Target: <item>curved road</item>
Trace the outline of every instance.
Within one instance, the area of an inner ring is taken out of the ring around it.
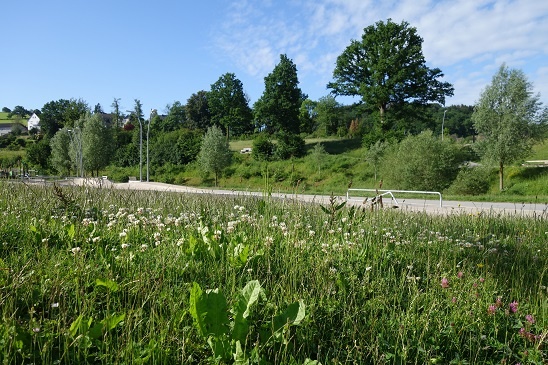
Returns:
[[[533,216],[548,220],[548,202],[535,204],[515,203],[489,202],[451,201],[444,201],[441,208],[439,200],[411,199],[404,199],[396,197],[398,201],[397,208],[406,211],[421,211],[440,214],[456,214],[463,213],[472,214],[482,212],[488,213]],[[77,179],[72,180],[73,184],[81,185],[100,186],[125,190],[131,189],[138,190],[150,190],[172,192],[180,192],[201,194],[256,196],[263,196],[262,192],[257,192],[214,189],[210,188],[198,188],[154,182],[146,182],[134,181],[126,183],[113,183],[107,180],[89,179]],[[273,193],[273,197],[281,199],[296,200],[326,204],[331,197],[324,195]],[[384,208],[393,208],[397,205],[388,197],[383,197]],[[350,199],[348,204],[363,205],[363,198],[358,199]],[[336,196],[339,202],[346,200],[346,196]]]

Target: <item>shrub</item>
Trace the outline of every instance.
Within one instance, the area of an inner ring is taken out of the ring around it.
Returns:
[[[466,195],[478,195],[487,193],[490,186],[490,169],[481,166],[471,167],[466,166],[461,169],[449,190],[452,193]]]
[[[260,134],[260,135],[256,137],[253,141],[252,153],[252,157],[256,160],[261,161],[270,161],[274,154],[275,146],[270,140],[268,136],[264,134]]]
[[[382,176],[393,186],[401,189],[441,191],[449,187],[457,175],[463,158],[459,148],[451,140],[442,141],[433,135],[431,131],[427,131],[415,136],[408,136],[398,144],[394,144],[387,152],[383,159],[381,168]]]
[[[278,137],[278,144],[276,147],[275,155],[277,159],[286,160],[292,157],[303,157],[306,153],[305,142],[303,138],[298,135],[289,133],[280,133]]]

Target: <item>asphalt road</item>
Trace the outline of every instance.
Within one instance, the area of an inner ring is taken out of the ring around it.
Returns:
[[[454,201],[443,201],[441,205],[439,200],[417,199],[409,199],[399,198],[395,193],[396,201],[388,197],[383,197],[384,209],[399,209],[404,211],[421,212],[440,214],[475,214],[479,213],[504,214],[523,216],[533,216],[548,220],[548,201],[536,204],[489,202]],[[257,192],[215,189],[209,188],[198,188],[154,182],[146,182],[134,181],[126,183],[113,183],[107,180],[89,179],[75,179],[70,183],[81,185],[99,186],[127,190],[150,190],[172,192],[179,192],[199,194],[231,195],[248,196],[263,196],[263,192]],[[273,197],[281,199],[321,203],[325,204],[329,202],[330,196],[321,195],[272,193]],[[363,205],[364,198],[354,199],[348,199],[348,204]],[[341,202],[347,200],[346,196],[337,196],[337,201]]]

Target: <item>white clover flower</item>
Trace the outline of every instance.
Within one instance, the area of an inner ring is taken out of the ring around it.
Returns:
[[[121,238],[125,238],[127,235],[127,231],[124,229],[123,231],[119,233],[119,237]]]
[[[100,241],[101,237],[99,236],[95,237],[93,237],[92,240],[93,243],[96,243]]]
[[[126,243],[123,243],[121,246],[122,249],[125,249],[129,247],[130,245]]]
[[[309,236],[312,237],[315,235],[315,231],[311,230],[309,232]]]
[[[57,302],[51,304],[51,308],[58,308],[59,307],[59,303]]]
[[[142,244],[140,248],[141,248],[141,251],[145,251],[148,247],[148,245],[146,244]]]
[[[79,247],[75,247],[71,249],[71,252],[75,255],[76,255],[81,252],[81,248]]]

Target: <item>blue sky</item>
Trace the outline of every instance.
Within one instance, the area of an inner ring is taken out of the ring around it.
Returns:
[[[351,39],[359,39],[365,27],[388,18],[398,23],[406,19],[424,39],[423,50],[428,66],[440,68],[455,88],[455,96],[447,100],[447,104],[473,104],[503,62],[511,67],[523,70],[546,106],[548,98],[548,1],[532,0],[499,1],[477,0],[279,0],[195,1],[159,0],[151,1],[105,0],[86,1],[74,0],[21,0],[3,2],[0,6],[3,24],[0,39],[3,54],[0,60],[0,107],[21,105],[28,109],[40,108],[48,101],[81,97],[92,107],[99,102],[108,113],[114,98],[119,98],[123,110],[133,109],[135,98],[142,102],[144,110],[156,109],[164,113],[166,105],[178,100],[184,104],[190,95],[200,90],[207,90],[223,73],[232,72],[241,80],[252,104],[260,97],[264,89],[264,77],[271,72],[283,52],[297,65],[301,89],[314,101],[328,94],[326,85],[331,79],[337,56],[349,45]],[[351,99],[340,99],[345,104]]]

